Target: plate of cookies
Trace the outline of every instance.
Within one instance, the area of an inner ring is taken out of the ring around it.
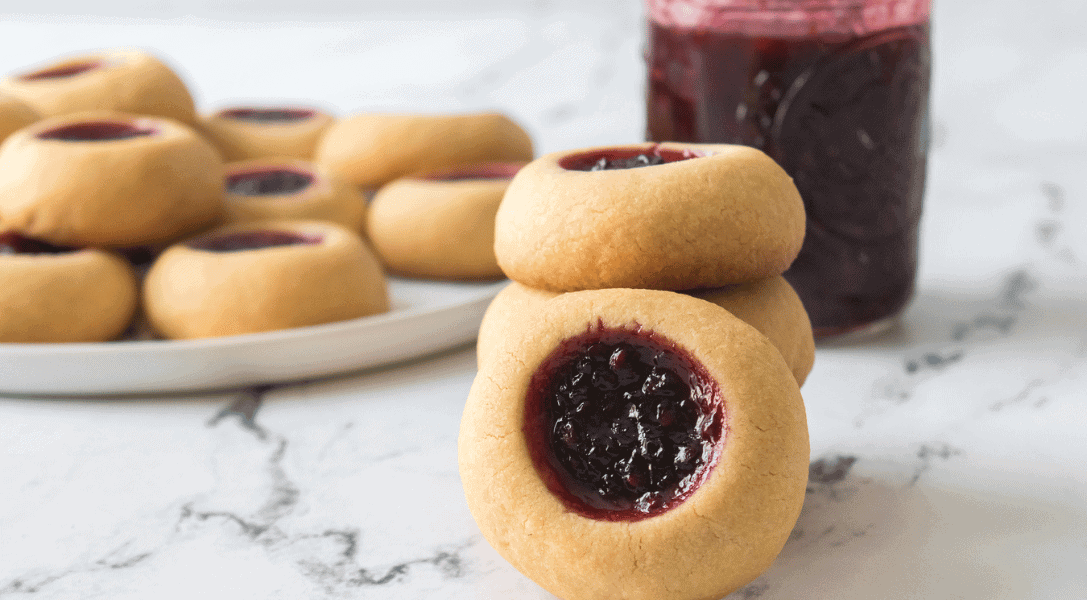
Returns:
[[[110,50],[61,59],[0,79],[0,393],[86,395],[176,392],[284,382],[388,364],[456,346],[474,340],[486,306],[506,283],[494,253],[494,220],[507,185],[533,155],[532,141],[524,129],[500,112],[445,115],[366,113],[336,117],[314,106],[231,106],[199,114],[184,82],[165,61],[141,50]]]

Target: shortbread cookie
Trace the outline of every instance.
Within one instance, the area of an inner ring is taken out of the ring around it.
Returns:
[[[45,66],[0,80],[0,90],[20,99],[45,118],[89,110],[107,110],[165,117],[191,124],[195,121],[194,103],[191,95],[184,83],[174,71],[159,59],[141,50],[119,49],[91,53],[61,59]]]
[[[768,337],[782,355],[799,385],[803,385],[814,364],[815,354],[815,344],[810,320],[801,300],[790,284],[780,275],[753,282],[709,290],[701,290],[688,292],[694,296],[721,306]]]
[[[344,118],[328,129],[318,145],[314,161],[322,164],[363,189],[375,189],[397,178],[414,173],[438,170],[454,166],[486,162],[527,161],[533,158],[532,142],[527,133],[507,116],[495,113],[454,115],[374,114],[362,114]]]
[[[220,214],[223,191],[223,163],[214,148],[186,126],[172,120],[104,111],[95,111],[45,119],[12,134],[0,148],[0,219],[5,227],[58,245],[119,247],[144,245],[177,237],[212,223]]]
[[[112,253],[98,250],[60,247],[9,232],[0,234],[0,318],[0,343],[102,342],[116,338],[124,331],[133,317],[137,306],[137,283],[132,269],[124,259]]]
[[[536,319],[495,348],[495,360],[482,363],[466,402],[459,439],[459,465],[467,503],[484,536],[506,560],[545,589],[566,600],[718,599],[754,579],[770,565],[787,540],[804,501],[809,455],[805,410],[797,385],[781,356],[765,336],[716,305],[682,294],[648,290],[613,289],[570,293],[546,302]]]
[[[143,286],[145,311],[152,327],[162,336],[171,339],[216,337],[307,326],[346,320],[388,311],[389,303],[386,282],[377,258],[357,234],[330,222],[269,221],[224,227],[172,246],[158,258],[148,273]]]
[[[40,120],[39,115],[24,103],[16,98],[0,94],[0,143],[13,132]]]
[[[312,159],[318,140],[335,121],[332,116],[316,108],[286,106],[282,107],[235,107],[223,109],[200,118],[200,129],[221,152],[227,162],[269,157],[286,157],[307,160]]]
[[[813,365],[815,346],[809,318],[797,294],[782,276],[775,276],[754,282],[690,293],[720,306],[756,329],[768,338],[781,354],[799,385],[803,384]],[[561,294],[532,288],[513,282],[501,291],[490,304],[480,326],[477,343],[477,360],[480,364],[492,356],[502,337],[518,335],[514,330],[537,319],[544,303]]]
[[[318,165],[300,160],[281,158],[265,158],[226,164],[225,186],[226,190],[223,206],[225,224],[275,219],[321,220],[336,223],[364,235],[367,210],[366,200],[358,189]]]
[[[803,203],[791,179],[773,160],[759,150],[745,146],[651,143],[551,153],[530,163],[513,179],[496,218],[496,256],[503,271],[512,279],[534,288],[562,291],[627,287],[674,290],[721,287],[782,274],[797,255],[804,237],[805,218]]]
[[[368,228],[369,238],[390,272],[411,277],[459,280],[483,280],[504,278],[494,256],[494,227],[495,215],[510,180],[525,163],[486,163],[401,178],[381,188],[371,203]]]

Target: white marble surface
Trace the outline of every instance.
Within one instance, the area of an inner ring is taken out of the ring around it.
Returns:
[[[935,130],[918,294],[898,330],[864,344],[819,347],[815,369],[805,387],[815,475],[794,536],[773,568],[732,599],[886,598],[1087,599],[1087,187],[1082,174],[1087,163],[1087,6],[1078,0],[1035,2],[961,0],[936,3],[934,112]],[[459,416],[475,370],[474,349],[469,347],[402,366],[268,390],[259,406],[250,393],[92,400],[0,397],[0,598],[548,598],[547,594],[512,569],[482,540],[463,502],[454,455]],[[380,107],[437,111],[500,108],[527,124],[543,151],[642,139],[641,13],[638,2],[471,2],[454,11],[437,2],[269,4],[258,13],[256,3],[110,3],[91,9],[54,0],[37,4],[39,11],[66,11],[72,15],[6,15],[0,23],[0,71],[7,72],[67,51],[117,45],[154,47],[180,64],[205,108],[240,99],[313,99],[341,113]]]

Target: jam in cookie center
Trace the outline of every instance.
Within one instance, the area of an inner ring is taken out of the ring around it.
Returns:
[[[285,246],[308,245],[315,245],[320,244],[322,240],[320,236],[308,235],[296,232],[271,230],[256,230],[222,234],[204,237],[189,242],[188,246],[193,249],[211,252],[233,252]]]
[[[680,150],[654,145],[647,149],[617,148],[592,151],[565,156],[559,162],[559,166],[567,170],[586,171],[620,170],[652,166],[682,161],[705,156],[702,152],[689,149]]]
[[[246,196],[279,195],[285,195],[297,193],[313,183],[315,178],[312,174],[297,170],[281,168],[271,169],[231,174],[227,176],[226,185],[228,192],[232,194]]]
[[[113,121],[90,121],[68,124],[42,132],[37,135],[38,139],[71,142],[100,142],[122,140],[150,136],[158,133],[155,128],[134,123]]]
[[[541,365],[532,378],[527,399],[525,432],[535,462],[549,488],[574,511],[596,519],[633,521],[659,514],[683,502],[704,481],[718,458],[724,435],[724,406],[718,386],[699,362],[686,351],[661,335],[640,329],[612,329],[599,326],[564,341]]]
[[[77,251],[79,249],[65,246],[58,246],[42,241],[26,237],[14,232],[5,232],[0,234],[0,255],[10,255],[27,254],[31,255],[40,254],[63,254]]]
[[[292,108],[239,108],[222,111],[221,116],[228,119],[258,123],[292,123],[306,120],[315,116],[316,111],[310,109]]]

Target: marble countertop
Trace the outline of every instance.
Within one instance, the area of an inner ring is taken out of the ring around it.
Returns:
[[[1087,160],[1087,6],[1078,0],[1055,0],[1035,5],[1008,0],[935,2],[934,129],[918,291],[899,328],[867,342],[819,346],[814,371],[805,386],[813,459],[807,499],[793,536],[772,568],[730,599],[885,598],[1085,599],[1087,592],[1087,184],[1082,174]],[[293,385],[181,396],[83,399],[0,397],[0,598],[351,598],[532,599],[551,597],[503,561],[481,537],[463,501],[455,454],[459,417],[477,365],[471,345],[397,366]],[[638,1],[469,1],[453,12],[438,1],[416,0],[395,10],[377,3],[314,2],[310,14],[278,1],[257,15],[253,3],[140,3],[140,12],[120,1],[79,16],[80,7],[53,0],[37,8],[55,14],[7,15],[0,22],[0,71],[7,72],[64,52],[124,44],[155,48],[180,65],[204,108],[239,100],[316,100],[338,113],[377,108],[441,111],[499,108],[528,126],[542,151],[641,140],[643,129],[642,16]]]

